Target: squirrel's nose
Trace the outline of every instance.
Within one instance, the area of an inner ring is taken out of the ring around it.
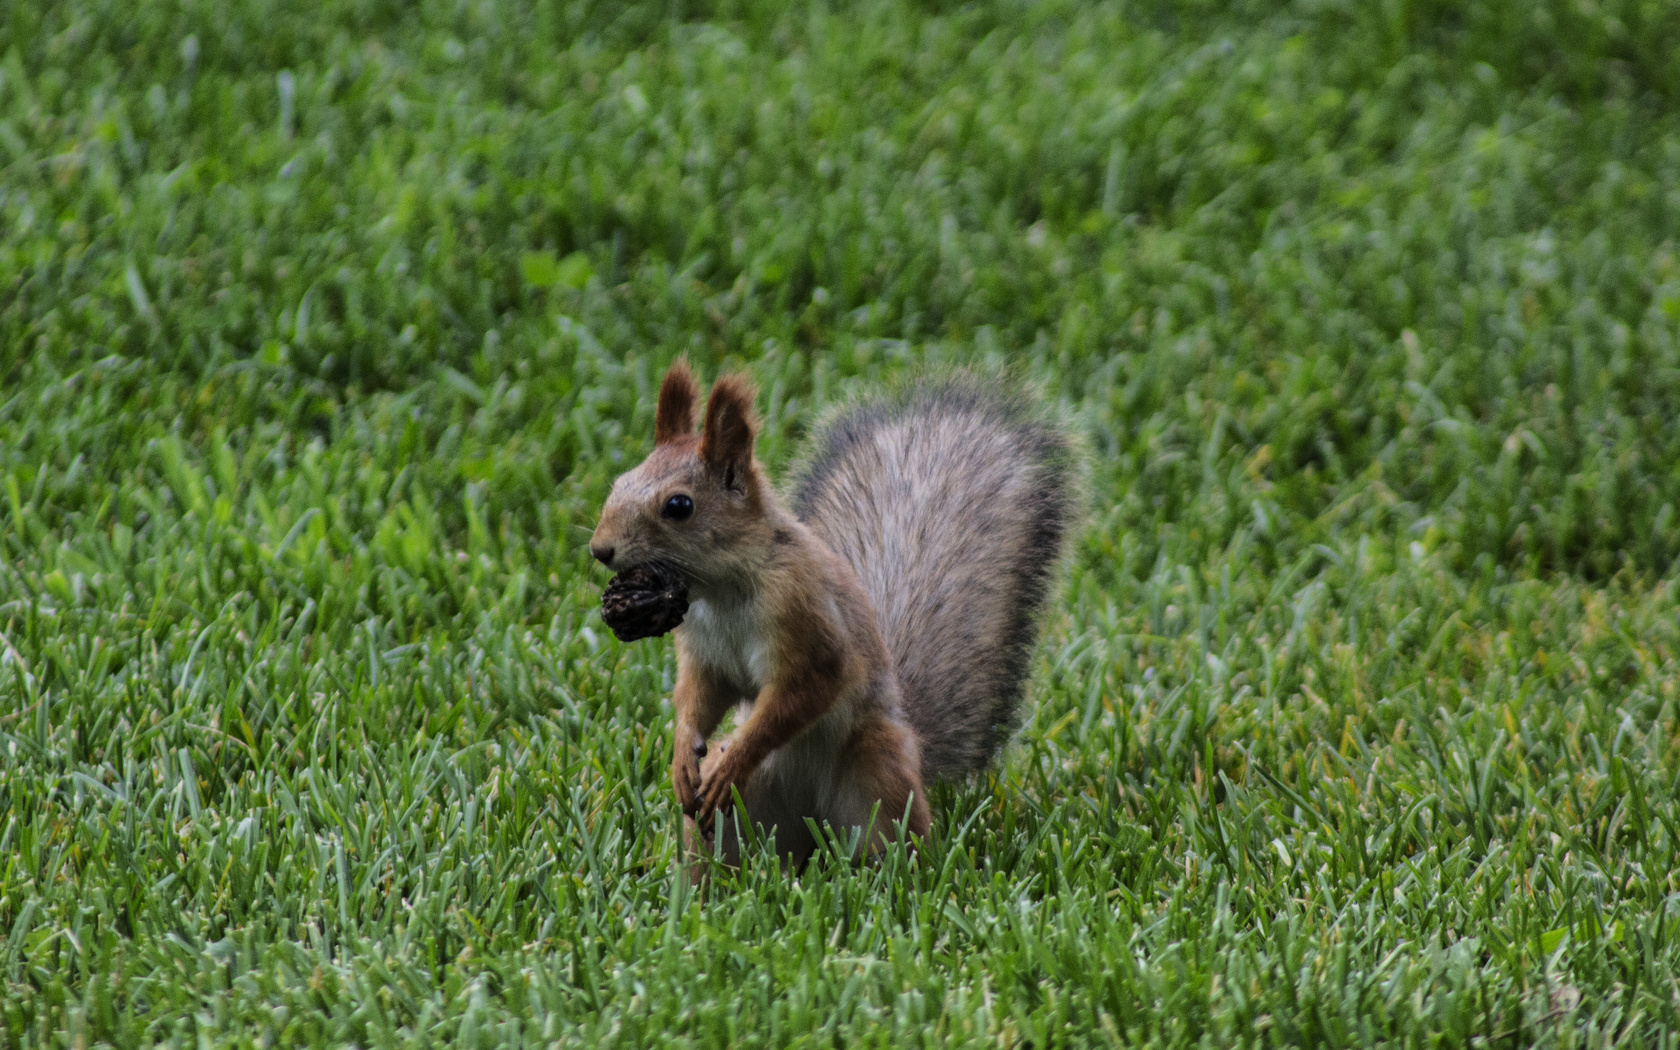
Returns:
[[[615,552],[615,548],[611,546],[597,546],[591,545],[591,554],[604,565],[610,567],[614,558]]]

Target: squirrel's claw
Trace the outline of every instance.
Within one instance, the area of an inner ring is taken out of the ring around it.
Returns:
[[[673,762],[672,775],[673,788],[677,798],[685,813],[691,815],[698,803],[701,778],[697,761],[691,758],[686,760],[679,754],[677,760]]]
[[[732,804],[740,779],[727,762],[702,781],[694,802],[695,810],[690,814],[703,831],[709,830],[718,811]]]

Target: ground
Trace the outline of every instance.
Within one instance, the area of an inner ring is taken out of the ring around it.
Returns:
[[[619,4],[396,0],[62,0],[0,9],[0,1046],[563,1044],[600,1046],[1671,1045],[1680,1037],[1680,695],[1680,60],[1680,6],[1649,0],[1458,5],[1431,1]],[[1033,388],[1084,444],[1087,513],[1035,658],[1025,724],[989,775],[938,789],[932,842],[868,868],[821,862],[791,877],[762,862],[689,893],[676,876],[678,813],[668,784],[670,641],[618,644],[602,626],[586,535],[612,478],[650,446],[653,384],[679,352],[705,377],[743,368],[762,384],[763,458],[784,467],[825,405],[919,369],[965,363]]]

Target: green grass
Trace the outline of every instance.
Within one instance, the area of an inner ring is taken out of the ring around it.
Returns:
[[[1135,1045],[1674,1046],[1680,1032],[1680,158],[1680,7],[1655,0],[1468,5],[1428,2],[647,5],[478,2],[65,0],[0,8],[0,1046],[187,1045]],[[820,863],[790,879],[762,862],[691,895],[673,878],[678,816],[668,787],[670,643],[617,644],[601,626],[586,534],[611,479],[649,446],[653,384],[678,352],[708,375],[739,366],[762,383],[766,458],[786,464],[815,414],[843,394],[930,364],[1015,362],[1084,436],[1092,508],[1034,669],[1035,707],[992,776],[939,790],[933,843],[866,868]]]

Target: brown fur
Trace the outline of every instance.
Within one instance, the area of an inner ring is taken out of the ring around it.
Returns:
[[[679,359],[668,371],[662,383],[657,404],[655,426],[655,445],[663,445],[692,434],[694,427],[694,405],[698,398],[698,387],[685,360]]]
[[[739,376],[724,376],[717,381],[708,400],[705,425],[699,456],[713,471],[723,476],[727,488],[732,486],[734,472],[744,473],[751,467],[753,442],[757,426],[754,405],[756,390],[748,380]]]
[[[930,824],[930,815],[920,776],[915,772],[919,753],[913,733],[904,726],[877,721],[857,728],[842,748],[841,765],[859,772],[861,777],[873,785],[872,793],[880,803],[878,810],[867,815],[872,821],[871,838],[880,836],[884,844],[886,830],[893,821],[908,819],[908,827],[914,837],[925,840]]]
[[[837,513],[838,523],[802,521],[783,506],[753,456],[755,391],[744,377],[721,377],[708,396],[702,433],[691,433],[697,390],[685,364],[678,363],[665,378],[656,415],[656,446],[644,463],[616,480],[590,545],[617,571],[657,558],[679,568],[689,580],[691,603],[686,619],[674,632],[678,664],[671,782],[695,834],[710,834],[710,845],[732,863],[740,857],[740,817],[731,808],[736,791],[745,805],[744,819],[775,833],[778,851],[798,862],[816,846],[805,820],[866,833],[864,848],[872,853],[901,834],[924,839],[930,827],[923,780],[924,721],[906,712],[900,683],[905,664],[902,645],[889,648],[882,627],[915,631],[923,626],[885,617],[875,589],[884,585],[951,596],[927,576],[933,567],[911,562],[873,578],[880,565],[835,553],[849,550],[847,528],[868,520]],[[1008,632],[991,626],[995,603],[982,598],[972,617],[965,650],[990,684],[996,677],[981,646],[1009,648]],[[966,670],[950,662],[966,640],[937,614],[929,640],[940,650],[933,664],[960,677]],[[727,742],[706,744],[732,706],[743,705],[745,716]],[[663,518],[660,509],[677,492],[693,499],[693,515],[683,522]],[[872,587],[860,578],[859,567],[872,574]],[[939,572],[957,568],[938,561]]]

